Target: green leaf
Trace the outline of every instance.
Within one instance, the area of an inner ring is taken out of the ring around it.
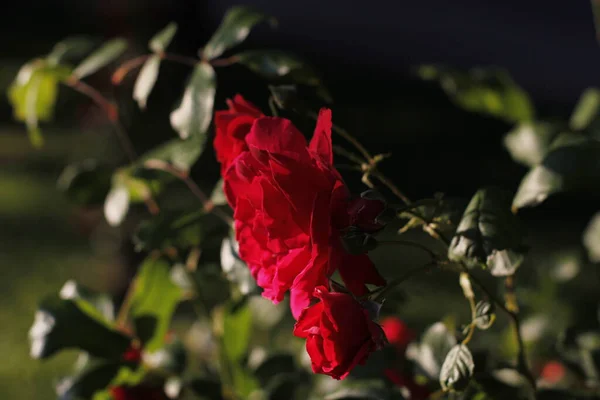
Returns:
[[[8,94],[9,100],[13,108],[13,113],[16,120],[25,122],[27,126],[31,143],[36,147],[40,147],[44,144],[39,127],[39,121],[48,121],[52,119],[55,105],[58,93],[58,83],[69,75],[70,71],[67,67],[61,66],[50,66],[43,60],[35,60],[24,65],[20,70],[8,90]]]
[[[531,167],[541,163],[551,146],[552,142],[558,133],[555,125],[550,123],[537,121],[535,122],[528,122],[519,124],[504,137],[504,145],[514,160],[519,163]]]
[[[101,318],[112,322],[115,318],[115,308],[114,303],[109,295],[103,293],[99,293],[79,284],[73,280],[69,280],[64,284],[59,293],[60,298],[66,300],[73,300],[77,302],[79,306],[85,310],[90,310],[91,306],[100,314]]]
[[[474,363],[472,355],[469,349],[464,344],[458,344],[451,349],[446,358],[441,368],[440,377],[440,383],[444,391],[459,391],[465,389],[469,382],[474,372]]]
[[[130,344],[130,339],[113,328],[108,321],[104,320],[98,312],[84,303],[76,300],[66,300],[56,296],[51,296],[42,301],[35,315],[35,320],[29,332],[29,336],[31,344],[30,353],[32,357],[42,359],[47,358],[64,349],[79,349],[87,352],[92,355],[106,359],[120,359]]]
[[[219,245],[220,241],[228,232],[228,227],[218,217],[211,213],[207,213],[202,210],[198,210],[191,212],[172,212],[164,211],[152,218],[141,223],[134,237],[134,243],[137,251],[158,249],[163,250],[174,247],[180,249],[188,249],[192,247],[201,247],[213,248]]]
[[[516,209],[538,205],[554,194],[567,191],[596,190],[600,187],[600,165],[598,161],[600,154],[600,142],[578,134],[571,133],[558,136],[541,164],[534,167],[524,177],[513,200],[512,206]]]
[[[493,324],[496,318],[495,312],[495,308],[494,304],[487,301],[479,301],[476,305],[476,314],[474,322],[477,328],[484,330],[489,329]]]
[[[94,73],[115,60],[125,52],[127,45],[126,39],[116,38],[107,42],[87,57],[77,66],[73,72],[73,74],[76,78],[81,79]]]
[[[430,379],[438,379],[441,367],[449,351],[457,342],[455,337],[442,322],[437,322],[428,328],[423,335],[419,344],[415,347],[413,351],[407,353],[408,358],[412,359],[426,374]]]
[[[53,48],[51,52],[47,55],[46,59],[50,65],[57,65],[66,61],[71,61],[77,58],[83,57],[86,53],[90,51],[93,46],[93,41],[86,37],[82,36],[73,36],[65,39],[57,43]]]
[[[510,208],[511,200],[509,194],[496,188],[486,188],[480,190],[474,195],[466,209],[448,250],[448,256],[450,260],[464,263],[469,267],[486,266],[493,276],[504,276],[511,275],[520,265],[524,259],[521,236],[517,217],[512,213]]]
[[[204,150],[206,143],[206,135],[197,135],[184,140],[182,139],[172,139],[153,149],[141,156],[138,162],[138,166],[143,166],[143,163],[149,160],[159,160],[167,162],[171,164],[180,171],[188,172],[201,155]]]
[[[173,313],[182,296],[182,290],[170,279],[170,265],[168,261],[162,258],[148,257],[141,266],[134,281],[135,288],[131,304],[131,314],[134,319],[137,337],[141,340],[146,351],[151,352],[158,350],[163,346]]]
[[[323,86],[321,80],[316,71],[303,60],[293,54],[277,50],[250,50],[235,55],[235,59],[240,63],[259,75],[267,79],[272,80],[278,83],[287,83],[302,84],[321,88],[323,95],[326,100],[330,100],[331,97]]]
[[[211,60],[219,56],[228,49],[244,41],[254,26],[267,18],[266,16],[247,7],[243,6],[235,6],[228,10],[223,19],[220,25],[209,41],[201,51],[202,59]]]
[[[180,340],[172,340],[159,350],[147,353],[144,354],[144,363],[152,369],[156,369],[174,375],[181,375],[185,369],[187,364],[187,355],[185,346]]]
[[[344,381],[341,388],[332,394],[325,396],[325,400],[403,400],[404,398],[399,392],[394,390],[387,386],[383,380],[379,379],[377,380],[366,380]]]
[[[187,385],[196,395],[200,396],[200,400],[225,400],[222,396],[222,386],[220,382],[208,379],[202,378],[195,378],[188,382]]]
[[[159,55],[152,55],[146,60],[139,73],[134,86],[133,93],[133,97],[137,102],[141,110],[146,108],[147,99],[151,92],[156,82],[159,71],[161,59]]]
[[[104,389],[108,386],[115,377],[123,365],[122,363],[114,362],[94,362],[83,370],[75,375],[61,379],[57,385],[56,389],[59,400],[91,399],[95,393]]]
[[[154,36],[151,39],[148,44],[150,49],[154,52],[159,54],[164,52],[171,42],[178,29],[178,25],[174,22],[171,22],[164,28]]]
[[[492,68],[488,69],[475,68],[467,72],[457,70],[443,66],[425,65],[418,68],[418,73],[423,80],[437,80],[445,92],[458,106],[469,111],[486,114],[512,122],[528,122],[533,120],[535,112],[533,105],[526,92],[514,82],[506,71]]]
[[[98,205],[103,203],[111,187],[112,172],[109,168],[100,165],[94,160],[88,159],[81,162],[68,165],[62,172],[57,181],[57,186],[60,191],[64,193],[70,200],[79,205]]]
[[[600,111],[600,90],[596,88],[587,88],[582,94],[571,117],[569,124],[572,130],[582,130],[587,128],[595,119],[599,117]]]
[[[398,232],[403,233],[415,228],[420,227],[427,231],[431,225],[435,226],[436,230],[445,233],[454,234],[456,227],[461,217],[461,211],[468,205],[464,199],[449,198],[445,197],[441,194],[437,194],[436,198],[427,203],[407,211],[403,211],[398,214],[399,218],[408,219],[408,221]],[[430,223],[424,226],[424,220]]]
[[[130,198],[129,189],[124,185],[117,185],[111,189],[106,198],[104,205],[104,215],[109,225],[114,226],[118,226],[121,224],[128,212],[130,203]]]
[[[228,202],[223,189],[224,186],[223,179],[220,179],[215,185],[211,194],[210,199],[211,203],[215,206],[225,205],[229,203]]]
[[[588,254],[590,260],[596,263],[600,262],[600,213],[596,213],[592,218],[589,223],[584,232],[583,237],[583,242]]]
[[[171,125],[179,134],[182,139],[199,136],[204,137],[210,123],[212,116],[216,86],[216,79],[214,69],[207,63],[204,62],[197,65],[194,69],[185,90],[181,101],[177,109],[172,112],[170,116]]]

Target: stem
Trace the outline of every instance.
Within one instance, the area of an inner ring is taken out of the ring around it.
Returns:
[[[371,175],[377,179],[391,191],[395,195],[402,201],[406,204],[411,204],[410,199],[394,184],[384,175],[377,169],[373,169]]]
[[[470,341],[474,333],[476,327],[475,323],[476,315],[476,308],[475,297],[473,292],[469,275],[465,272],[460,274],[460,279],[459,281],[465,297],[469,303],[471,314],[471,321],[469,326],[469,330],[466,336],[461,343],[466,346]]]
[[[137,281],[135,277],[130,283],[120,308],[116,320],[116,326],[122,329],[126,327],[128,315],[129,311],[130,311]]]
[[[211,60],[210,63],[213,67],[223,67],[232,65],[238,62],[239,58],[236,56],[230,56],[232,57],[217,59]]]
[[[171,61],[182,64],[194,67],[195,66],[199,63],[200,63],[200,60],[195,58],[176,54],[166,53],[162,53],[161,55],[161,59]]]
[[[150,54],[145,54],[147,55],[142,55],[135,58],[129,60],[121,64],[117,70],[113,74],[111,80],[114,85],[119,85],[123,80],[129,72],[139,67],[148,60],[151,56]]]
[[[423,265],[412,269],[407,271],[399,277],[393,280],[384,287],[377,289],[373,291],[368,294],[369,297],[375,295],[372,301],[376,301],[382,298],[393,289],[417,273],[426,270],[432,266],[436,265],[433,261]]]
[[[221,210],[215,207],[211,200],[189,176],[186,172],[178,169],[168,163],[161,160],[153,159],[147,161],[143,164],[145,168],[160,170],[170,174],[184,182],[190,191],[199,199],[203,206],[204,212],[211,212],[218,216],[227,224],[231,226],[233,222],[232,218]]]
[[[433,260],[438,259],[438,255],[433,251],[426,246],[420,243],[411,241],[377,241],[377,244],[382,245],[393,245],[408,246],[421,249],[422,250],[426,252],[430,255]]]
[[[125,133],[123,128],[119,122],[118,111],[117,106],[102,95],[99,91],[73,76],[65,80],[64,83],[73,89],[89,98],[101,109],[105,112],[109,120],[115,128],[116,135],[121,145],[131,162],[132,162],[137,158],[135,151],[131,142]]]

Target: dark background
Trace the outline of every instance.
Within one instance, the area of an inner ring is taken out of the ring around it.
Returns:
[[[414,66],[424,63],[441,63],[462,68],[497,66],[506,68],[517,82],[531,94],[540,118],[567,118],[583,89],[600,84],[600,50],[596,41],[589,1],[504,0],[500,1],[463,0],[395,1],[323,1],[99,0],[23,0],[6,3],[0,16],[1,50],[0,88],[4,91],[21,64],[36,56],[48,53],[55,42],[74,34],[87,34],[100,40],[124,35],[131,45],[127,58],[144,53],[147,40],[172,20],[180,26],[169,52],[192,55],[208,40],[227,8],[235,4],[250,4],[279,20],[276,31],[263,24],[255,29],[241,48],[279,48],[299,53],[319,70],[334,99],[333,120],[356,136],[374,153],[393,153],[380,167],[414,200],[438,192],[468,198],[481,186],[495,184],[514,191],[527,169],[513,162],[502,146],[502,137],[512,126],[495,119],[466,112],[455,107],[435,84],[421,82],[412,72]],[[43,294],[55,292],[71,276],[117,294],[124,286],[118,256],[90,257],[95,250],[87,238],[86,222],[102,220],[102,213],[76,214],[55,188],[55,180],[66,163],[94,154],[94,145],[111,146],[115,141],[111,132],[93,133],[102,117],[84,98],[62,89],[55,124],[45,129],[47,145],[41,152],[28,146],[23,126],[12,122],[12,112],[4,97],[0,104],[0,348],[4,361],[0,367],[0,398],[37,399],[53,398],[49,390],[52,379],[72,361],[67,355],[49,364],[28,360],[26,334],[38,299]],[[144,113],[131,101],[132,77],[115,89],[110,84],[110,69],[86,79],[89,83],[118,100],[126,129],[140,152],[175,135],[168,123],[168,115],[181,93],[189,68],[165,63]],[[560,196],[522,214],[530,234],[532,262],[543,275],[551,265],[544,252],[580,251],[581,233],[591,214],[598,209],[598,197]],[[224,99],[238,92],[267,111],[266,82],[235,65],[218,70],[217,110],[225,107]],[[218,172],[210,151],[203,156],[193,175],[203,186],[217,179]],[[113,231],[101,230],[100,240],[118,242],[124,239]],[[406,310],[418,319],[422,309]],[[296,121],[310,130],[310,121]],[[376,261],[389,261],[383,254]]]

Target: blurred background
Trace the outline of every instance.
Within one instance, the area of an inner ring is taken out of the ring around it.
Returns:
[[[527,169],[514,163],[502,145],[502,137],[511,128],[505,122],[457,109],[437,85],[418,80],[412,67],[424,63],[442,63],[460,68],[494,66],[505,67],[517,83],[532,95],[539,117],[567,119],[581,92],[587,87],[600,85],[600,50],[596,41],[591,8],[588,1],[571,2],[532,0],[477,1],[471,0],[414,2],[373,0],[354,4],[343,0],[288,2],[278,1],[154,0],[23,0],[4,5],[0,26],[3,36],[0,67],[0,89],[5,92],[21,64],[34,57],[48,53],[54,43],[68,36],[83,34],[101,40],[120,35],[129,40],[128,57],[146,52],[146,40],[172,20],[180,26],[171,52],[192,55],[208,40],[227,8],[235,4],[249,4],[278,19],[276,32],[265,25],[255,29],[242,48],[279,48],[299,53],[319,70],[334,99],[333,120],[354,134],[373,152],[393,154],[380,167],[413,199],[431,196],[436,192],[467,199],[482,185],[498,185],[514,192]],[[30,146],[23,126],[12,121],[12,111],[4,95],[0,103],[0,349],[0,397],[8,399],[53,399],[52,383],[71,361],[69,354],[44,363],[29,360],[27,334],[39,297],[57,291],[68,278],[75,278],[95,288],[121,295],[136,259],[123,230],[109,229],[102,221],[102,211],[74,209],[55,187],[64,165],[93,156],[113,164],[123,160],[113,133],[101,113],[86,99],[62,87],[54,125],[45,127],[46,145],[41,151]],[[596,320],[598,278],[595,266],[587,265],[581,253],[581,233],[597,206],[599,197],[575,198],[564,194],[523,215],[532,252],[519,278],[536,329],[545,324],[540,309],[553,310],[556,330],[575,321]],[[115,88],[110,85],[110,70],[90,76],[89,83],[118,101],[126,129],[139,153],[175,135],[167,117],[180,95],[189,69],[183,66],[165,63],[145,113],[131,100],[132,78]],[[426,297],[430,293],[464,302],[453,276],[441,274],[414,280],[404,295],[413,306],[402,305],[402,317],[418,330],[446,315]],[[224,99],[238,93],[268,111],[266,82],[240,67],[220,68],[216,109],[225,108]],[[213,154],[208,150],[195,168],[194,177],[207,188],[216,181],[218,172]],[[421,262],[409,249],[403,256],[375,253],[374,258],[387,272]],[[566,310],[559,300],[568,299],[571,306]],[[357,191],[362,190],[357,177],[352,177]]]

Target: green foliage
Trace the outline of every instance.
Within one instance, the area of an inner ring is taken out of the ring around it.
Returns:
[[[571,117],[569,125],[574,130],[582,130],[587,128],[593,121],[597,119],[600,113],[600,90],[596,88],[589,88],[583,92],[577,105]]]
[[[463,390],[468,384],[473,374],[475,365],[470,351],[464,344],[459,344],[454,346],[447,355],[440,371],[440,383],[443,390]]]
[[[476,313],[475,318],[473,322],[476,324],[477,328],[484,330],[488,329],[492,326],[494,322],[496,317],[495,313],[495,308],[494,304],[486,301],[479,301],[476,305]]]
[[[79,349],[99,357],[116,359],[118,360],[130,344],[130,338],[117,331],[91,304],[82,299],[64,299],[55,295],[46,298],[41,302],[39,308],[36,312],[34,323],[29,332],[31,344],[31,356],[35,358],[47,358],[64,349]]]
[[[62,172],[57,181],[57,187],[62,192],[75,204],[87,206],[95,205],[99,205],[103,203],[111,187],[112,171],[108,168],[91,159],[88,159],[81,162],[68,165]]]
[[[170,117],[171,125],[179,134],[182,139],[204,136],[212,118],[214,99],[216,88],[216,82],[214,70],[209,63],[202,62],[195,67],[187,85],[181,101],[178,107],[171,113]]]
[[[588,253],[589,259],[594,262],[600,262],[600,213],[596,213],[593,217],[589,223],[584,233],[583,237],[583,241]]]
[[[477,68],[464,72],[443,66],[425,65],[418,68],[418,74],[422,79],[438,81],[442,88],[457,105],[467,110],[486,114],[512,122],[528,122],[534,119],[535,111],[532,103],[525,91],[514,82],[506,71],[494,69],[481,69]]]
[[[424,333],[419,343],[408,356],[412,359],[429,378],[438,380],[442,365],[449,351],[455,346],[457,342],[455,337],[442,322],[438,322],[429,327]]]
[[[92,399],[95,393],[104,389],[117,375],[123,366],[123,364],[119,362],[93,361],[88,361],[85,366],[78,371],[72,376],[64,378],[58,383],[57,388],[58,400],[88,399]]]
[[[541,163],[549,149],[554,139],[559,133],[555,124],[544,122],[537,121],[533,122],[528,122],[519,124],[504,137],[504,145],[514,160],[519,163],[529,167],[532,167]]]
[[[360,381],[356,381],[348,382],[343,388],[325,397],[325,400],[404,400],[404,398],[399,391],[389,387],[379,380],[370,380]]]
[[[128,43],[123,39],[117,38],[108,41],[83,60],[73,71],[73,76],[79,79],[86,77],[96,72],[105,66],[114,61],[125,52]]]
[[[146,108],[147,99],[151,92],[157,80],[160,66],[161,59],[159,55],[151,55],[142,67],[136,80],[133,93],[133,97],[137,102],[140,108]]]
[[[522,239],[518,220],[511,212],[510,208],[511,200],[507,193],[495,188],[486,188],[478,191],[473,197],[466,209],[448,250],[448,258],[453,261],[462,262],[470,267],[483,266],[487,267],[493,276],[505,276],[513,274],[521,264],[524,258],[522,251]]]
[[[171,22],[164,28],[154,36],[150,40],[148,45],[150,49],[154,52],[159,54],[164,52],[170,44],[176,33],[178,28],[178,24]]]
[[[165,341],[165,337],[173,314],[177,305],[181,300],[182,290],[170,279],[170,263],[162,258],[155,258],[151,256],[144,261],[135,279],[133,296],[131,302],[131,313],[135,322],[137,336],[142,342],[145,350],[152,352],[161,348]]]
[[[244,41],[254,26],[267,18],[266,16],[247,7],[241,6],[237,6],[231,8],[225,15],[221,24],[201,52],[203,59],[210,60],[219,56],[228,49]]]

